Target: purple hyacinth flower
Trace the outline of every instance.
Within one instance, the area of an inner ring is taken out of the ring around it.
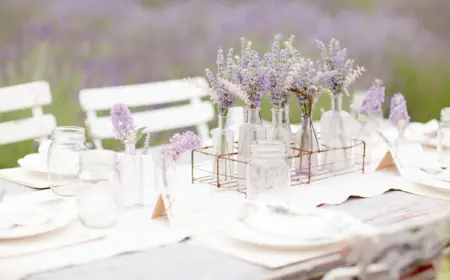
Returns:
[[[170,144],[166,151],[173,160],[175,161],[184,153],[191,150],[199,148],[202,144],[201,138],[191,131],[187,131],[183,133],[177,133],[172,136],[169,140]]]
[[[391,123],[391,124],[400,129],[404,128],[409,123],[410,119],[410,117],[407,110],[407,104],[406,100],[403,95],[404,94],[399,93],[395,93],[397,94],[394,94],[391,100],[390,109],[390,114],[389,119]]]
[[[115,135],[115,138],[119,140],[124,141],[128,140],[130,136],[135,135],[136,131],[136,127],[135,126],[133,117],[129,108],[125,105],[120,103],[115,105],[111,108],[111,112],[110,112]]]
[[[384,101],[385,93],[385,88],[381,80],[376,79],[369,90],[367,91],[361,104],[359,108],[359,113],[367,115],[381,113],[382,109],[382,105]]]

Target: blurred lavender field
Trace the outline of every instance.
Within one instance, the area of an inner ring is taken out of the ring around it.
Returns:
[[[386,81],[388,95],[401,91],[406,95],[412,120],[423,121],[438,117],[440,107],[450,106],[450,63],[450,36],[447,30],[450,23],[447,13],[450,9],[450,2],[443,0],[422,1],[418,0],[319,0],[313,1],[265,0],[112,0],[2,0],[0,15],[0,87],[42,79],[49,81],[52,87],[53,103],[47,110],[55,115],[59,125],[83,125],[83,117],[77,101],[78,91],[83,88],[145,82],[202,75],[205,67],[214,67],[217,48],[239,47],[239,37],[245,36],[254,42],[256,49],[267,51],[274,34],[281,33],[287,38],[290,34],[296,35],[296,46],[306,55],[316,56],[312,49],[315,38],[326,39],[333,37],[339,39],[368,71],[353,89],[367,88],[375,77]],[[0,147],[0,167],[15,166],[18,158],[32,151],[32,146],[29,142]],[[0,122],[24,115],[21,111],[11,114],[0,114]],[[263,105],[263,117],[270,118],[269,106],[266,101]],[[293,122],[298,121],[299,117],[292,113]]]

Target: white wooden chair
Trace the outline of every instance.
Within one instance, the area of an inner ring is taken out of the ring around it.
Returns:
[[[195,126],[198,134],[206,144],[210,141],[208,124],[214,117],[214,107],[210,101],[202,101],[201,98],[207,95],[208,91],[203,89],[208,88],[208,82],[202,77],[198,77],[188,80],[173,80],[142,84],[102,88],[86,89],[82,90],[79,95],[79,100],[82,108],[86,113],[86,126],[96,148],[102,149],[102,140],[114,137],[110,116],[102,117],[97,117],[97,111],[108,110],[114,105],[121,102],[129,107],[136,107],[165,104],[182,101],[190,101],[189,104],[169,107],[142,112],[134,113],[133,115],[137,127],[147,127],[149,132],[157,132]]]
[[[51,104],[52,98],[49,84],[45,81],[38,81],[29,83],[0,88],[0,113],[4,113],[12,111],[27,109],[31,109],[32,113],[32,117],[18,120],[4,122],[0,122],[0,145],[13,143],[27,140],[38,139],[42,141],[48,138],[56,126],[56,120],[54,116],[50,114],[44,114],[42,106]]]

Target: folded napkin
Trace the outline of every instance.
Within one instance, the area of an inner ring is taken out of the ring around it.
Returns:
[[[49,183],[47,178],[47,174],[29,171],[20,167],[16,168],[0,169],[0,178],[6,180],[23,185],[30,188],[39,189],[44,189],[49,188]]]

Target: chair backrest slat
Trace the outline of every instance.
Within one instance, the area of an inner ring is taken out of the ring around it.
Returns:
[[[56,126],[56,121],[53,115],[45,115],[24,119],[0,123],[0,145],[12,143],[39,138],[43,139],[48,137],[52,132]]]
[[[0,88],[0,113],[18,110],[38,107],[50,104],[52,100],[49,83],[43,81],[39,81],[30,83]]]
[[[156,132],[181,128],[195,126],[200,137],[206,142],[209,137],[208,122],[214,119],[214,108],[211,102],[202,100],[207,94],[208,82],[202,77],[197,77],[189,80],[174,80],[151,83],[103,88],[89,89],[82,90],[79,97],[81,106],[86,113],[86,124],[89,133],[93,140],[94,145],[98,148],[102,148],[101,141],[109,138],[113,138],[113,128],[111,122],[110,116],[104,117],[98,117],[96,111],[108,110],[117,103],[121,103],[126,105],[131,108],[134,107],[158,105],[184,101],[189,101],[189,104],[173,106],[159,109],[154,109],[147,112],[141,112],[133,114],[137,127],[147,127],[149,131]]]
[[[86,111],[91,111],[108,110],[114,105],[121,102],[129,107],[136,107],[146,105],[152,105],[170,103],[180,101],[188,100],[195,97],[200,98],[207,95],[206,91],[200,90],[201,87],[208,87],[207,81],[200,77],[196,77],[190,81],[182,80],[175,80],[158,82],[145,84],[129,85],[122,86],[101,88],[85,89],[80,92],[80,106]]]
[[[29,83],[0,88],[0,113],[26,109],[31,109],[32,113],[32,117],[13,121],[4,122],[0,122],[0,144],[6,144],[28,140],[39,138],[41,141],[47,138],[52,132],[56,126],[56,120],[54,116],[50,114],[44,115],[42,106],[51,104],[52,98],[49,84],[45,81],[37,81]]]

